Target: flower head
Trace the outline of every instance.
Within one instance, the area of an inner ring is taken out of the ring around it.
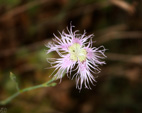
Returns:
[[[55,71],[52,73],[55,73],[54,76],[61,79],[63,75],[63,73],[67,72],[67,76],[71,75],[72,72],[75,71],[75,74],[71,77],[74,78],[75,76],[76,80],[76,86],[78,89],[82,89],[83,82],[86,89],[87,88],[91,89],[90,84],[90,83],[92,84],[96,81],[94,76],[93,75],[94,72],[95,74],[100,72],[100,68],[97,66],[100,65],[105,64],[105,62],[101,60],[104,59],[106,57],[104,53],[106,49],[102,46],[98,47],[92,47],[92,41],[93,35],[86,36],[86,32],[82,33],[84,34],[79,34],[77,33],[78,31],[73,32],[72,29],[74,26],[71,25],[69,31],[67,27],[68,33],[67,35],[63,30],[61,34],[60,32],[61,38],[58,38],[55,34],[55,39],[53,39],[53,42],[46,45],[49,49],[47,52],[47,54],[53,51],[55,51],[59,54],[60,58],[48,58],[48,60],[51,64],[54,69],[55,67]]]

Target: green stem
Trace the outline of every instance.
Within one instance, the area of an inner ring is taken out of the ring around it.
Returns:
[[[56,80],[55,79],[51,79],[51,80],[45,83],[38,85],[26,88],[20,90],[11,96],[6,99],[2,101],[0,101],[0,105],[4,105],[8,103],[20,94],[28,91],[33,90],[38,88],[45,87],[55,86],[57,84],[52,82]]]

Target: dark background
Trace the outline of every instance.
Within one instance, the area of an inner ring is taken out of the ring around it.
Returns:
[[[54,87],[46,88],[42,88],[27,92],[20,95],[5,106],[0,106],[0,108],[7,107],[7,113],[142,113],[142,0],[0,0],[0,100],[2,100],[13,94],[16,90],[14,84],[9,77],[9,73],[12,72],[16,75],[20,88],[28,87],[43,83],[53,78],[49,76],[53,70],[47,70],[46,67],[51,66],[46,61],[46,57],[53,57],[57,55],[53,53],[46,55],[46,49],[45,44],[52,40],[54,32],[58,36],[60,36],[58,32],[69,27],[71,21],[75,26],[74,30],[80,30],[80,33],[83,33],[84,29],[86,30],[88,35],[93,33],[95,36],[92,40],[97,42],[92,45],[97,47],[104,45],[107,50],[106,53],[107,57],[106,61],[106,65],[99,67],[103,70],[98,75],[96,86],[92,86],[92,90],[82,89],[79,93],[79,90],[75,88],[75,80],[70,80],[66,77],[63,78],[62,82]]]

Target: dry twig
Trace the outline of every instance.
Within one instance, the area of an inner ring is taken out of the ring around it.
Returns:
[[[130,14],[132,14],[130,15],[134,14],[136,9],[135,8],[137,4],[138,3],[134,2],[131,4],[130,4],[127,2],[123,0],[110,0],[111,3],[117,6],[126,11]]]
[[[107,53],[108,59],[114,61],[119,61],[123,62],[121,61],[125,62],[138,64],[142,65],[142,55],[127,55],[123,54],[111,53]]]
[[[142,38],[142,32],[138,31],[131,31],[125,32],[127,31],[123,32],[124,31],[120,32],[122,31],[112,31],[110,32],[109,32],[106,34],[102,36],[98,37],[97,45],[99,45],[103,43],[105,43],[113,39],[128,39],[126,38],[133,39]]]

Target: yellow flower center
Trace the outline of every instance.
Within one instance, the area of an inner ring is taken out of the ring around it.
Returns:
[[[80,44],[77,43],[73,44],[73,45],[69,47],[70,59],[74,61],[80,60],[79,61],[81,62],[85,60],[86,58],[87,53],[86,50],[81,47]]]

